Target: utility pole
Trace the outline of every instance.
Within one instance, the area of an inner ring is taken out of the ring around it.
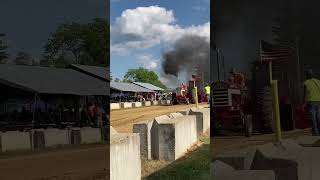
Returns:
[[[297,60],[296,67],[297,75],[297,79],[298,83],[297,84],[298,88],[297,86],[298,100],[298,104],[302,103],[301,102],[301,87],[302,89],[301,80],[301,74],[300,59],[300,45],[299,47],[300,41],[300,39],[297,35],[296,37],[296,56]]]
[[[219,54],[220,56],[220,51],[217,47],[216,49],[217,57],[216,55],[217,59],[217,64],[218,78],[218,82],[221,82],[220,71],[220,59],[218,58],[220,58]]]
[[[223,55],[224,54],[221,54],[222,58],[222,64],[223,68],[222,66],[223,70],[223,73],[224,81],[226,81],[226,77],[225,66],[225,59]]]

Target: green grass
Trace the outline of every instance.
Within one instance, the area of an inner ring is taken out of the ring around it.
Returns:
[[[199,148],[195,151],[191,153],[188,157],[184,159],[178,160],[174,162],[168,166],[145,178],[145,180],[200,180],[208,180],[209,174],[210,148],[210,139],[208,136],[204,136],[199,139],[204,143],[200,148]]]

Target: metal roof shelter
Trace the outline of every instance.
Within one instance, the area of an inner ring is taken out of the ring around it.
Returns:
[[[100,79],[110,81],[110,75],[109,68],[97,66],[92,66],[84,65],[72,64],[69,66],[73,69],[78,71]]]
[[[161,88],[148,83],[138,82],[132,82],[137,85],[145,88],[150,90],[157,91],[163,91],[165,90]]]
[[[12,65],[0,65],[0,83],[13,87],[40,94],[54,94],[67,95],[90,96],[100,95],[102,96],[110,94],[109,83],[104,81],[85,74],[72,69],[58,68],[46,67],[34,66]]]
[[[148,93],[151,92],[155,92],[151,90],[137,85],[132,83],[115,82],[110,82],[110,88],[113,89],[120,91],[127,92],[144,92]]]

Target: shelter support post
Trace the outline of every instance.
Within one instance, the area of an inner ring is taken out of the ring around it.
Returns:
[[[36,114],[37,106],[37,93],[35,93],[34,96],[34,100],[33,115],[32,124],[32,128],[34,128]]]
[[[74,103],[74,118],[75,122],[77,122],[80,126],[80,118],[79,103],[79,99],[76,97],[75,96]]]

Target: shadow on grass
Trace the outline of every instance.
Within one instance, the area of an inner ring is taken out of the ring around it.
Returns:
[[[209,137],[204,137],[200,139],[204,144],[185,158],[180,159],[174,162],[168,166],[152,174],[145,178],[143,179],[146,180],[181,180],[208,180],[209,174],[209,165],[210,157],[209,153],[210,149],[210,142]]]

